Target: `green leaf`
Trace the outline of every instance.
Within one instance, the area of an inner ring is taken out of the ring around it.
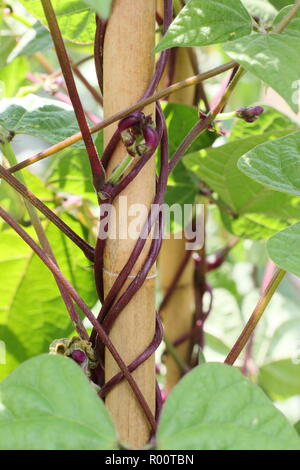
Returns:
[[[95,190],[93,186],[90,167],[88,163],[86,151],[79,149],[67,149],[53,157],[51,166],[48,170],[47,184],[56,189],[56,191],[64,192],[72,194],[76,194],[82,197],[88,197],[89,199],[94,195],[93,199],[96,203],[96,197]]]
[[[247,9],[252,16],[257,17],[263,22],[266,23],[270,21],[275,17],[277,13],[276,8],[270,4],[268,0],[241,0],[243,4]]]
[[[242,173],[237,167],[237,163],[240,157],[259,144],[283,135],[289,131],[273,131],[268,133],[229,143],[222,146],[188,154],[183,160],[186,167],[194,172],[211,187],[230,208],[239,215],[253,213],[259,213],[274,217],[298,216],[299,207],[293,207],[291,203],[292,197],[270,190]]]
[[[279,10],[286,6],[291,5],[292,2],[293,4],[292,0],[269,0],[270,3],[278,10]]]
[[[300,43],[288,34],[284,33],[279,34],[271,33],[267,34],[255,33],[248,37],[244,37],[230,43],[224,44],[224,51],[232,58],[242,65],[245,69],[258,77],[280,94],[287,102],[296,113],[298,110],[298,96],[297,99],[295,91],[300,75],[300,63],[298,59],[300,54]]]
[[[267,364],[259,369],[259,384],[272,400],[280,400],[288,398],[295,395],[300,395],[300,363],[295,363],[290,359],[286,359]]]
[[[85,1],[77,0],[52,0],[52,4],[56,14],[57,18],[63,37],[73,42],[80,43],[89,43],[94,40],[95,30],[95,14],[87,5]],[[47,27],[47,22],[44,13],[41,2],[40,0],[20,0],[27,10],[36,18],[42,22]]]
[[[103,403],[99,398],[78,366],[70,359],[63,357],[47,355],[42,355],[25,362],[5,380],[0,385],[0,450],[100,450],[116,448],[117,438],[112,421]]]
[[[276,234],[268,240],[267,245],[268,253],[271,258],[279,267],[296,275],[296,276],[300,276],[300,223],[297,223],[283,230]]]
[[[27,58],[23,57],[18,57],[12,62],[0,69],[0,76],[1,100],[2,102],[2,98],[15,96],[19,88],[26,83],[28,83],[25,78],[29,70],[29,66]]]
[[[238,165],[239,169],[248,176],[261,184],[274,190],[296,195],[300,195],[300,131],[298,131],[273,141],[265,143],[256,147],[248,152],[239,160]]]
[[[1,35],[1,47],[0,64],[0,68],[4,67],[7,63],[7,58],[11,52],[14,48],[16,43],[16,39],[14,35],[7,31],[7,36],[5,30]]]
[[[87,198],[97,204],[97,199],[92,181],[90,166],[88,163],[86,151],[85,149],[73,149],[68,148],[52,157],[52,161],[48,168],[46,178],[47,184],[56,189],[54,191],[61,191],[72,194],[76,194],[83,198]],[[103,151],[103,131],[99,131],[95,140],[95,144],[99,155],[102,155]]]
[[[300,36],[300,12],[298,12],[288,24],[284,29],[284,33],[294,37],[294,38],[299,40]],[[275,19],[273,24],[273,28],[275,27],[274,26],[278,25],[291,9],[292,9],[293,5],[289,4],[289,6],[287,6],[280,11]]]
[[[199,118],[197,109],[193,106],[176,103],[163,103],[162,107],[166,120],[168,130],[169,142],[169,154],[172,156],[184,138],[189,132],[194,125],[198,122]],[[212,144],[218,136],[215,132],[205,131],[198,136],[184,154],[193,152],[211,146]]]
[[[10,54],[8,58],[8,62],[12,61],[18,56],[31,55],[39,51],[45,51],[53,47],[53,44],[51,36],[48,30],[38,21],[22,36],[22,37]]]
[[[300,440],[294,429],[259,388],[251,383],[235,368],[220,363],[208,363],[197,367],[185,376],[173,390],[168,397],[161,415],[157,436],[158,449],[166,449],[171,450],[180,449],[221,450],[225,449],[236,450],[241,449],[245,450],[300,449]]]
[[[300,420],[296,423],[295,422],[294,428],[295,426],[295,429],[299,436],[300,436]]]
[[[112,0],[101,0],[101,2],[98,1],[100,0],[83,0],[83,2],[93,9],[102,19],[107,19],[109,16],[111,9],[112,4]]]
[[[155,53],[171,47],[203,46],[213,44],[221,43],[250,34],[252,28],[252,24],[250,16],[247,11],[239,0],[209,0],[190,0],[175,19],[169,28],[167,33],[155,48]]]
[[[6,98],[0,101],[0,124],[8,130],[12,130],[17,134],[24,134],[42,138],[51,144],[54,144],[80,131],[79,130],[75,116],[72,107],[59,101],[40,97],[35,95],[30,94],[23,98]],[[73,145],[76,147],[84,148],[84,143],[80,141]]]
[[[298,125],[294,122],[287,116],[283,114],[277,110],[273,108],[268,106],[264,106],[264,111],[262,115],[257,120],[252,123],[245,123],[243,120],[239,119],[235,122],[232,129],[231,129],[229,141],[233,141],[246,138],[255,135],[263,134],[272,131],[290,129]]]
[[[236,218],[231,217],[224,212],[221,213],[222,220],[227,230],[234,235],[244,239],[259,240],[264,240],[269,238],[280,230],[281,230],[289,226],[289,222],[279,218],[273,217],[268,217],[262,214],[254,214],[256,213],[245,214]]]
[[[0,366],[0,377],[4,377],[21,362],[35,355],[48,351],[49,345],[54,339],[69,336],[73,329],[69,316],[53,276],[40,260],[16,233],[3,224],[2,226],[0,250],[0,338],[6,343],[7,357],[6,364]],[[78,248],[75,248],[73,243],[52,224],[47,222],[44,228],[59,264],[60,269],[91,307],[95,304],[96,300],[92,270],[87,268],[90,263]],[[81,236],[84,237],[84,230],[80,223],[75,220],[70,216],[60,212],[66,223]],[[33,229],[29,228],[29,234],[33,236]]]

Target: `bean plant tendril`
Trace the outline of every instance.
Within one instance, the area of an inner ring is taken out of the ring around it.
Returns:
[[[220,197],[213,183],[207,183],[204,176],[195,183],[195,194],[203,203],[203,243],[201,247],[185,248],[167,285],[155,316],[155,328],[147,340],[148,345],[127,364],[111,338],[116,321],[126,317],[125,309],[150,277],[161,250],[164,232],[164,207],[169,179],[180,166],[189,171],[183,164],[194,156],[195,151],[185,158],[188,150],[203,133],[224,138],[230,133],[221,123],[235,118],[251,124],[265,117],[265,109],[260,106],[241,106],[236,111],[228,112],[224,111],[240,80],[248,70],[242,60],[232,60],[207,72],[199,73],[198,61],[193,50],[186,51],[194,76],[173,84],[181,42],[166,48],[156,48],[159,54],[153,74],[138,100],[126,109],[122,109],[101,121],[95,115],[94,126],[90,128],[87,119],[88,113],[82,103],[74,78],[75,74],[102,108],[104,97],[103,70],[104,42],[109,40],[110,20],[101,18],[99,9],[93,10],[94,36],[92,55],[77,62],[69,59],[62,33],[62,25],[53,8],[51,0],[40,0],[54,46],[60,69],[48,70],[51,80],[62,74],[60,82],[64,92],[64,97],[73,107],[79,132],[19,163],[9,161],[4,151],[16,133],[12,131],[0,139],[4,160],[0,162],[0,180],[14,190],[21,203],[25,202],[31,220],[23,222],[11,215],[8,209],[0,207],[0,218],[17,233],[51,272],[59,288],[77,336],[67,341],[83,341],[95,357],[94,365],[90,365],[87,352],[75,347],[69,355],[82,369],[86,366],[89,387],[97,390],[96,404],[101,404],[101,400],[109,402],[108,394],[121,383],[127,383],[137,402],[138,409],[150,431],[150,443],[154,442],[165,398],[156,379],[155,394],[156,408],[152,410],[135,375],[137,369],[156,353],[163,340],[165,340],[165,354],[169,354],[178,369],[180,377],[188,373],[183,381],[197,370],[205,368],[203,351],[206,339],[204,329],[212,318],[211,312],[216,299],[209,274],[223,266],[232,249],[241,241],[242,235],[228,237],[218,250],[208,255],[207,236],[209,230],[207,205],[211,203],[219,208],[223,215],[234,221],[244,214]],[[94,218],[98,222],[96,243],[87,242],[59,217],[60,212],[50,208],[27,188],[23,179],[14,177],[14,173],[69,147],[82,139],[86,156],[98,212]],[[104,255],[110,220],[106,207],[112,207],[124,190],[129,188],[147,164],[155,160],[157,164],[154,178],[155,190],[145,221],[125,263],[117,273],[109,273]],[[36,209],[62,232],[90,262],[86,272],[92,274],[94,301],[100,306],[94,314],[73,286],[61,271],[37,215],[34,223],[31,214]],[[269,274],[265,275],[258,302],[232,348],[226,352],[225,364],[233,366],[248,343],[242,372],[247,375],[253,349],[253,333],[272,297],[286,273],[286,267],[274,264]],[[172,93],[190,86],[196,87],[191,102],[190,111],[198,107],[195,119],[186,135],[171,148],[166,114],[160,100],[167,99]],[[162,315],[180,285],[181,278],[191,262],[192,266],[190,284],[193,304],[192,319],[186,330],[177,330],[170,341],[168,331],[164,337]],[[190,3],[165,0],[163,12],[156,12],[157,29],[163,41],[167,42],[175,12],[189,7]],[[279,36],[299,12],[300,4],[298,0],[272,29],[277,41]],[[93,135],[115,123],[116,129],[99,156]],[[98,85],[96,90],[78,68],[80,64],[93,58]],[[212,99],[205,92],[203,81],[226,72],[226,76],[221,78],[219,88]],[[268,35],[268,28],[248,15],[253,38]],[[107,379],[105,367],[105,355],[108,350],[118,367],[116,374]],[[116,168],[110,173],[116,150],[121,145],[126,155]],[[38,236],[37,243],[22,226],[32,222]],[[113,276],[114,280],[108,292],[104,283],[105,272]],[[44,81],[29,73],[30,86],[38,86]],[[183,345],[188,347],[188,354],[182,359],[177,348]],[[197,226],[194,212],[189,221],[191,232]],[[153,104],[153,115],[147,114],[145,107]],[[80,314],[91,323],[91,331],[86,325]],[[49,68],[41,54],[40,61]],[[73,362],[67,359],[66,363],[75,367]],[[142,263],[145,247],[148,251]],[[219,139],[213,149],[218,150]],[[199,152],[207,152],[204,145]],[[284,39],[290,40],[291,32]],[[196,237],[188,242],[195,242]]]

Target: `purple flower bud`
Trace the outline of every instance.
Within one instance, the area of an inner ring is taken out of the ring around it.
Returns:
[[[74,350],[71,355],[72,359],[79,364],[80,364],[84,363],[87,359],[87,356],[84,351],[83,351],[79,349],[78,350]]]
[[[150,126],[145,126],[143,129],[143,137],[144,135],[145,144],[147,148],[147,152],[154,152],[156,149],[159,143],[159,140],[157,131]]]
[[[256,107],[241,108],[236,111],[236,116],[250,123],[256,121],[260,115],[264,112],[264,108],[260,106],[254,106]]]
[[[118,124],[118,128],[121,133],[126,130],[144,122],[145,122],[145,117],[144,113],[138,111],[134,113],[130,114],[121,120],[120,120]]]

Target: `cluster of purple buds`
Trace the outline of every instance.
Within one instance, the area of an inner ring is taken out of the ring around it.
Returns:
[[[151,116],[147,116],[142,112],[135,112],[122,119],[118,125],[118,129],[121,135],[122,140],[129,154],[133,157],[137,155],[142,156],[149,152],[153,153],[158,146],[159,140],[157,131],[153,128]]]
[[[71,354],[72,359],[77,363],[80,365],[81,365],[85,362],[88,361],[88,358],[86,354],[83,350],[79,349],[75,349]]]
[[[222,129],[214,123],[209,123],[207,126],[207,130],[211,132],[217,132],[221,135],[227,135],[228,132]],[[206,119],[208,117],[204,112],[200,111],[199,113],[199,117],[200,121],[202,121]]]
[[[236,111],[236,117],[237,117],[244,120],[249,123],[251,123],[257,120],[260,115],[264,112],[264,108],[260,106],[257,106],[253,107],[248,107],[241,108]]]

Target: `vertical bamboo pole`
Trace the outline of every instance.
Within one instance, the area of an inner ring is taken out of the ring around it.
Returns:
[[[118,111],[136,103],[143,94],[154,71],[154,58],[152,52],[154,45],[156,0],[114,0],[113,9],[107,27],[104,45],[104,109],[105,117],[109,117]],[[121,314],[115,323],[110,334],[111,339],[127,365],[144,350],[152,340],[155,329],[155,276],[156,268],[154,267],[142,287]],[[125,380],[107,395],[106,404],[116,425],[120,438],[134,448],[141,448],[149,438],[149,428],[143,412]],[[124,239],[120,236],[121,226],[117,227],[118,239],[108,239],[104,255],[104,286],[106,295],[128,258],[137,240],[128,238]],[[143,204],[149,209],[155,193],[155,162],[153,157],[147,164],[138,176],[119,196],[125,196],[128,209],[135,203]],[[155,412],[155,361],[153,355],[132,374],[141,389],[153,413]],[[107,381],[120,370],[110,354],[106,350],[105,363],[105,376]],[[108,169],[109,174],[125,156],[124,147],[121,143],[115,151]],[[120,197],[114,203],[118,221],[120,216],[128,225],[133,219],[119,207]],[[148,240],[140,258],[131,275],[135,275],[145,259],[150,244]],[[115,124],[105,129],[104,136],[106,144],[117,126]],[[144,110],[145,114],[151,114],[154,118],[154,104]]]
[[[164,330],[167,338],[172,342],[185,333],[192,327],[195,308],[193,282],[193,260],[190,259],[180,278],[174,291],[166,306],[161,313],[164,324]],[[169,239],[164,239],[159,259],[160,278],[162,293],[164,294],[168,289],[185,255],[185,241],[182,235],[181,239],[177,239],[173,236]],[[176,63],[173,80],[174,83],[193,75],[194,71],[191,62],[187,48],[179,48],[176,52]],[[167,369],[166,382],[166,391],[168,392],[174,387],[181,377],[181,371],[169,353],[164,361]],[[189,87],[169,95],[169,102],[179,103],[192,105],[196,91],[195,87]],[[178,356],[186,362],[191,348],[188,341],[176,348]],[[163,17],[163,0],[158,0],[158,11]]]

